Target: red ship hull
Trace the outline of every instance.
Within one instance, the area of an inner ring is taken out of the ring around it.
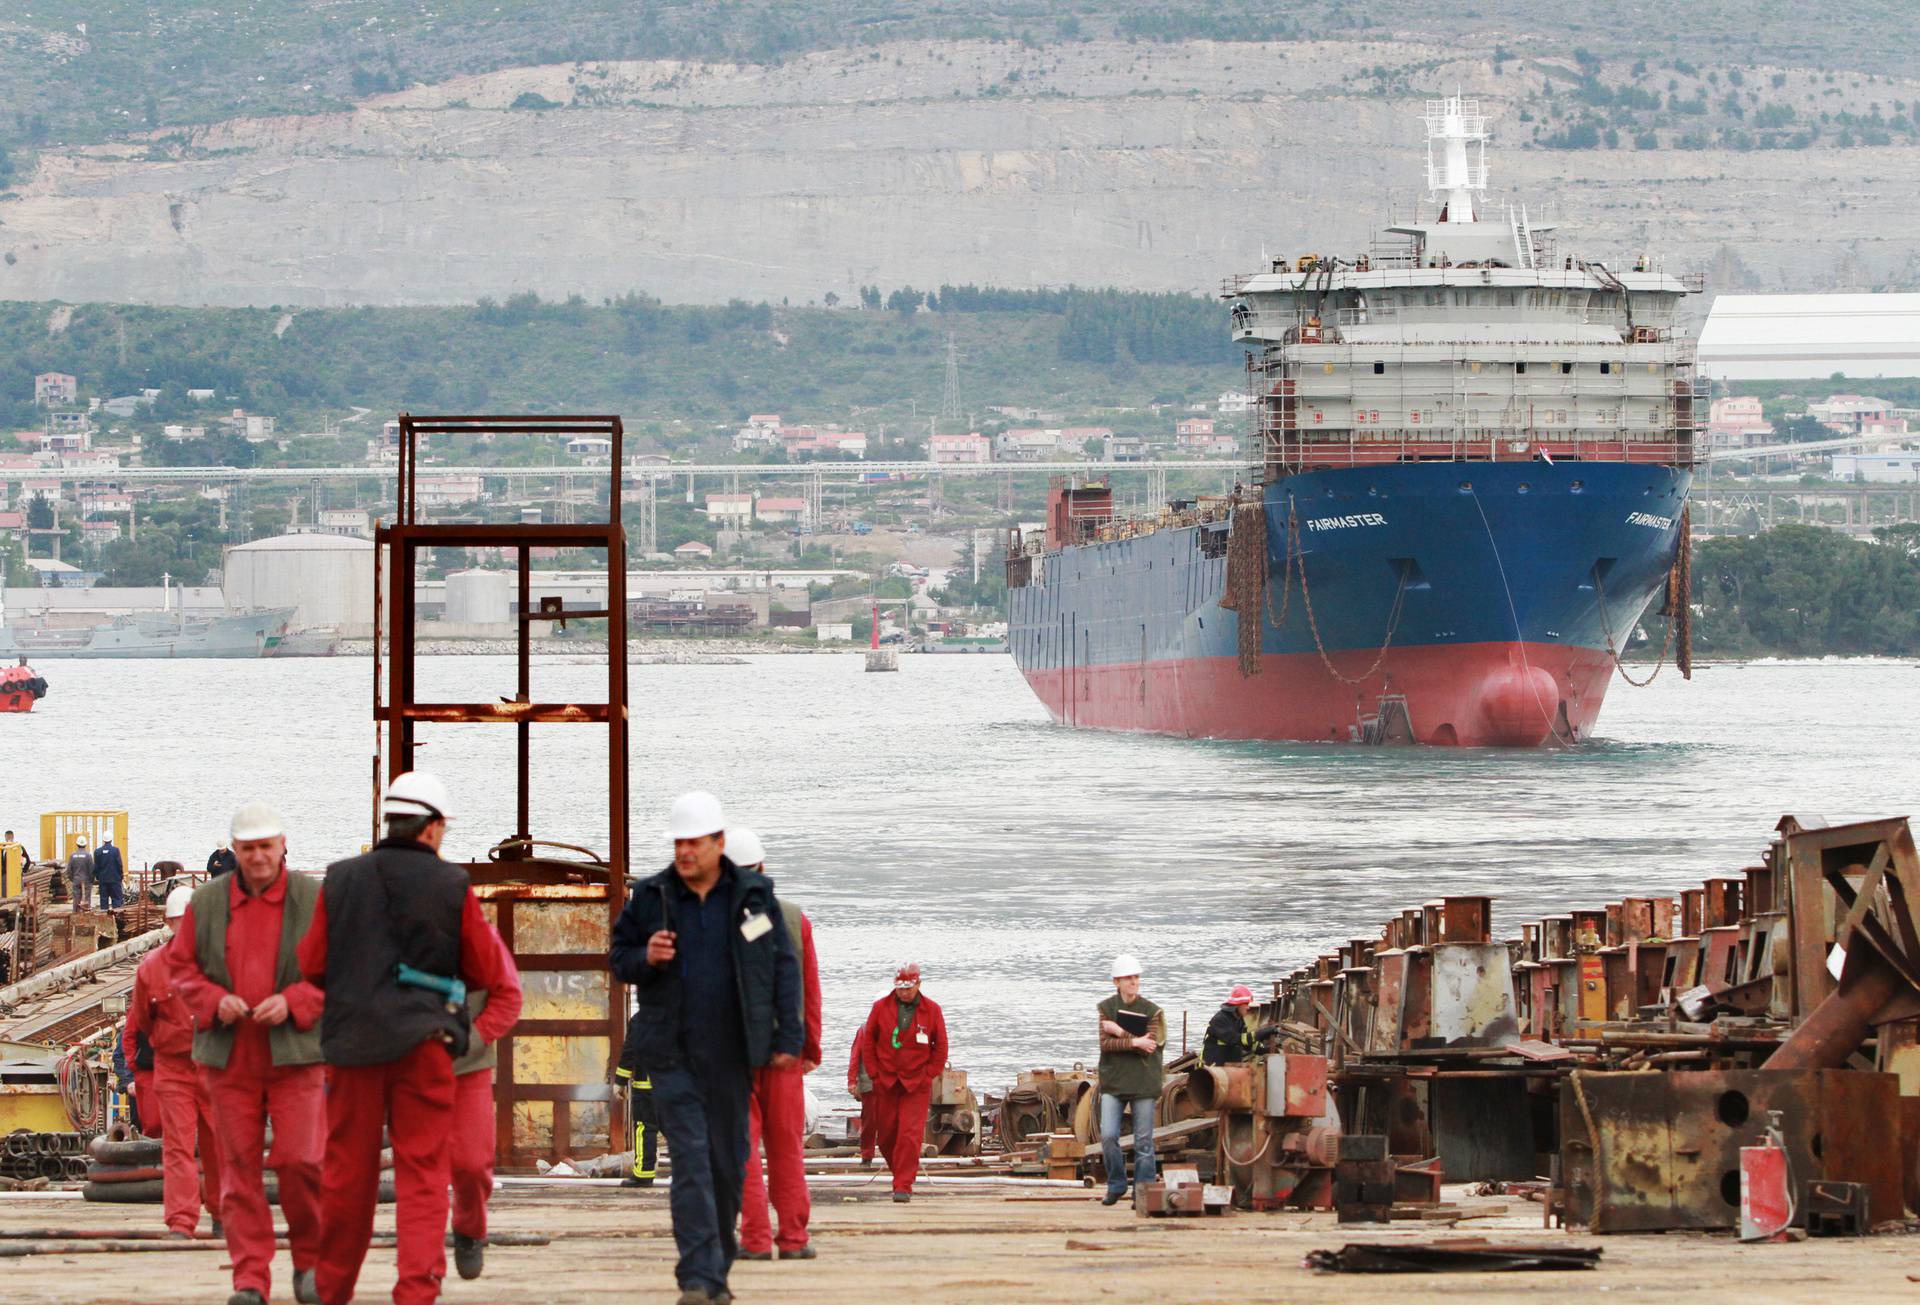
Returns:
[[[1390,649],[1373,672],[1374,651],[1332,652],[1327,659],[1356,685],[1334,678],[1317,652],[1262,655],[1258,675],[1242,677],[1235,657],[1217,657],[1028,669],[1025,678],[1058,724],[1091,728],[1155,732],[1194,737],[1330,742],[1413,742],[1438,745],[1531,747],[1588,737],[1615,668],[1608,652],[1563,644],[1491,642]]]

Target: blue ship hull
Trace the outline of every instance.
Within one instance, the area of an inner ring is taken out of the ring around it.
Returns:
[[[1225,608],[1229,545],[1227,523],[1165,528],[1131,538],[1066,547],[1043,557],[1031,583],[1010,590],[1010,645],[1029,682],[1057,720],[1068,724],[1216,737],[1336,741],[1389,738],[1445,744],[1529,746],[1584,737],[1593,726],[1620,651],[1665,583],[1678,547],[1690,471],[1649,462],[1411,462],[1299,473],[1265,487],[1266,583],[1257,654],[1241,663],[1240,614]]]

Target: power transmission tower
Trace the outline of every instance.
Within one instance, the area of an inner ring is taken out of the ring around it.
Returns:
[[[960,422],[963,416],[960,398],[957,345],[953,334],[950,330],[947,335],[945,375],[941,413],[942,421]]]

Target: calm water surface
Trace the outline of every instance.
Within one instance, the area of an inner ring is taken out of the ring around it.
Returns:
[[[1092,1015],[1115,951],[1142,956],[1148,994],[1200,1029],[1231,983],[1264,981],[1417,901],[1450,891],[1494,893],[1501,925],[1638,892],[1675,889],[1752,862],[1782,812],[1839,820],[1908,813],[1916,803],[1919,669],[1903,663],[1706,667],[1688,685],[1669,669],[1646,691],[1616,681],[1599,724],[1605,739],[1567,752],[1390,750],[1193,741],[1054,728],[1005,656],[907,658],[899,675],[867,675],[855,656],[762,656],[745,665],[632,667],[631,807],[635,866],[665,865],[671,851],[659,832],[674,793],[708,786],[765,839],[776,880],[814,915],[823,963],[830,1090],[858,1022],[901,958],[918,958],[952,1028],[956,1062],[996,1089],[1022,1067],[1094,1058]],[[31,716],[0,716],[13,781],[0,800],[0,822],[28,831],[44,809],[122,806],[132,812],[131,856],[202,861],[243,799],[272,801],[290,821],[294,862],[310,868],[358,850],[369,830],[371,663],[363,658],[272,662],[60,662],[44,668],[52,691]],[[472,858],[511,829],[511,729],[428,727],[423,758],[452,782],[462,807],[447,850]],[[605,818],[605,757],[590,728],[535,728],[535,833],[595,845]],[[511,660],[469,656],[423,662],[421,695],[472,702],[512,691]],[[553,657],[536,666],[534,696],[548,701],[605,697],[595,666]]]

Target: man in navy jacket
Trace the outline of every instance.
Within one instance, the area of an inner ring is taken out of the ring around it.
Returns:
[[[609,966],[617,979],[633,986],[638,1008],[630,1029],[637,1046],[628,1055],[651,1077],[656,1111],[673,1159],[669,1201],[679,1259],[676,1271],[681,1305],[730,1305],[728,1275],[738,1252],[736,1233],[748,1147],[748,1110],[754,1070],[794,1065],[803,1049],[797,941],[789,937],[770,880],[735,865],[725,855],[725,821],[719,801],[709,793],[692,792],[674,802],[667,831],[675,850],[673,865],[636,886],[613,931]]]

